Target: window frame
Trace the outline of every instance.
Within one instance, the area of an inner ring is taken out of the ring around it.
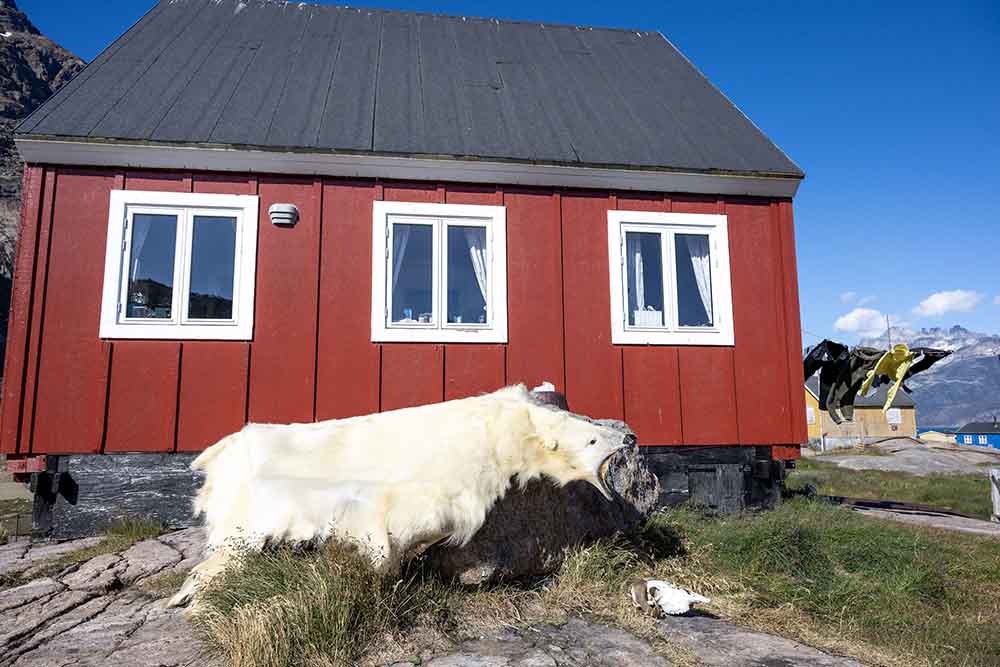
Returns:
[[[376,342],[505,343],[508,339],[507,296],[506,211],[504,206],[374,201],[373,206],[373,227],[371,325],[371,341]],[[391,226],[395,224],[433,224],[432,271],[432,305],[434,322],[430,325],[418,323],[390,323],[392,296],[388,281],[391,274],[388,269],[394,260],[390,240]],[[449,226],[482,226],[486,228],[487,239],[488,291],[486,302],[488,323],[447,323],[447,231]]]
[[[989,441],[988,436],[984,435],[979,435],[978,438],[977,443],[980,445],[988,445]]]
[[[112,190],[110,196],[104,278],[99,336],[106,339],[217,340],[251,340],[253,335],[256,260],[259,200],[257,195],[233,195],[126,190]],[[177,228],[175,234],[173,305],[170,319],[127,318],[127,266],[130,262],[132,249],[131,231],[133,218],[136,213],[177,215]],[[194,218],[198,217],[236,217],[236,234],[234,248],[233,318],[226,320],[191,319],[188,314],[194,234]]]
[[[963,443],[961,444],[973,444],[973,437],[970,435],[966,435],[964,436],[963,437]]]
[[[608,210],[608,239],[612,344],[626,345],[678,345],[733,346],[735,342],[732,305],[732,279],[729,254],[728,217],[722,214],[677,213],[619,210]],[[627,232],[647,232],[660,234],[662,252],[665,328],[647,328],[628,325],[628,315],[624,308],[627,301],[627,270],[623,249]],[[700,234],[709,236],[711,252],[711,268],[713,325],[709,327],[682,326],[675,323],[677,319],[676,259],[672,239],[678,233]]]

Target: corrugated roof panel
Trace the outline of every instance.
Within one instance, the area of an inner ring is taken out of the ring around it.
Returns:
[[[317,147],[344,150],[372,150],[375,97],[375,86],[378,72],[379,38],[381,31],[382,15],[365,10],[343,10],[343,34],[337,63],[333,76],[333,85],[329,91],[322,115]]]
[[[280,148],[326,149],[416,155],[439,155],[559,163],[801,175],[799,169],[662,37],[656,33],[548,25],[256,0],[164,0],[17,129],[20,134],[106,139],[132,139]]]
[[[314,55],[303,53],[302,39],[312,13],[312,5],[264,3],[256,6],[251,5],[253,11],[262,12],[267,16],[260,34],[261,44],[252,64],[242,77],[208,141],[226,144],[268,146],[266,138],[292,69],[301,65],[301,61]]]

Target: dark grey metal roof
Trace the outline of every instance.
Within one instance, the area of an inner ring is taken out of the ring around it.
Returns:
[[[958,434],[995,434],[1000,435],[1000,424],[996,420],[991,422],[975,422],[967,424],[957,431]]]
[[[687,170],[711,173],[749,173],[799,177],[803,173],[659,33],[564,26],[257,0],[163,0],[17,129],[21,136],[191,144],[403,155],[447,156],[563,164]]]
[[[858,395],[855,400],[854,407],[873,407],[882,408],[887,398],[888,390],[890,385],[883,384],[877,388],[868,396],[864,396]],[[912,397],[901,389],[896,392],[891,408],[915,408],[916,404]],[[806,385],[809,390],[815,397],[819,397],[819,377],[815,375],[806,381]]]

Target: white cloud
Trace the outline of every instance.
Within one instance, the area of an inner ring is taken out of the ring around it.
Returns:
[[[983,295],[977,292],[969,290],[953,290],[934,293],[922,301],[917,307],[913,309],[913,313],[919,316],[926,317],[940,316],[950,312],[971,312],[983,300]]]
[[[858,306],[864,306],[873,303],[878,300],[876,296],[869,296],[861,297],[857,302]]]
[[[857,293],[853,291],[849,291],[841,294],[840,297],[840,301],[845,304],[849,304],[854,302],[857,298]]]
[[[886,324],[885,316],[879,310],[858,307],[838,318],[834,324],[834,328],[838,331],[856,334],[861,337],[868,337],[877,336],[885,332]]]

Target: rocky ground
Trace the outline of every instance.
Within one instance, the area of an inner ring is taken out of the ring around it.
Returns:
[[[846,468],[857,470],[875,470],[901,472],[922,476],[939,473],[952,474],[988,474],[989,466],[1000,467],[1000,451],[982,447],[961,446],[956,444],[916,441],[906,438],[898,438],[883,441],[870,447],[883,455],[854,454],[845,449],[843,454],[823,455],[822,460]]]
[[[55,544],[17,542],[0,547],[0,582],[16,577],[17,585],[0,591],[0,667],[50,667],[122,665],[133,667],[211,666],[193,636],[191,627],[179,612],[163,604],[186,571],[197,562],[204,541],[200,529],[192,528],[139,542],[122,552],[98,555],[85,562],[52,571],[72,551],[95,547],[100,537]],[[671,665],[647,643],[623,631],[577,617],[564,625],[511,629],[461,642],[446,652],[394,663],[398,667],[415,665],[495,667],[642,666]],[[698,658],[703,664],[735,666],[798,665],[821,667],[851,667],[860,664],[850,659],[827,654],[786,639],[742,629],[707,615],[666,618],[658,624],[665,638]]]

